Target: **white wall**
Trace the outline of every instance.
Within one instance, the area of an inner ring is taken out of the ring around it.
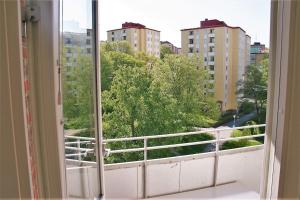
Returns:
[[[154,161],[149,161],[147,168],[147,197],[175,193],[190,190],[213,186],[214,176],[214,170],[215,158],[213,153],[205,157],[189,157],[189,159],[173,159],[173,161],[166,160]],[[239,149],[221,152],[219,159],[218,166],[216,184],[223,184],[237,181],[242,184],[250,190],[259,193],[260,181],[262,168],[263,154],[262,146],[258,147],[252,147],[249,149],[244,149],[244,153]],[[126,198],[135,199],[143,197],[144,170],[142,164],[126,164],[107,165],[105,172],[105,192],[106,198]],[[74,185],[69,188],[69,195],[76,197],[85,197],[91,189],[87,188],[92,186],[95,178],[96,173],[93,175],[88,175],[83,173],[92,173],[91,167],[89,170],[85,171],[80,170],[68,171],[68,177],[69,185]],[[229,191],[233,193],[236,191]]]

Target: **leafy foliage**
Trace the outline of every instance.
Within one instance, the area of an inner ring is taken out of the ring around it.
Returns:
[[[265,119],[265,115],[264,111],[266,106],[267,98],[267,92],[268,72],[269,60],[265,59],[258,65],[253,65],[249,66],[246,72],[245,79],[246,80],[242,80],[238,81],[237,86],[238,84],[238,89],[237,93],[241,95],[242,95],[242,101],[245,100],[250,100],[254,102],[255,107],[257,114],[260,118],[258,121],[262,123],[264,123]]]
[[[117,42],[113,43],[102,43],[101,48],[101,67],[103,130],[104,138],[114,138],[149,135],[166,134],[192,130],[196,127],[205,127],[215,123],[220,114],[219,108],[215,100],[206,95],[207,91],[205,86],[208,75],[201,62],[199,57],[188,57],[181,55],[167,54],[161,59],[141,53],[134,54],[128,43],[124,42]],[[84,55],[79,55],[76,62],[76,66],[70,67],[64,66],[64,114],[66,118],[66,128],[73,129],[79,129],[91,127],[91,123],[93,118],[92,89],[93,76],[92,61]],[[197,146],[149,151],[149,158],[152,159],[160,157],[182,155],[202,152],[208,145],[195,145]],[[184,137],[175,137],[162,140],[149,141],[149,146],[163,144],[175,144],[185,142],[211,140],[213,136],[205,134],[188,138]],[[110,156],[106,162],[119,162],[143,159],[143,152],[137,152]],[[118,142],[110,144],[109,148],[116,149],[142,147],[143,143],[136,141],[129,144]]]
[[[63,103],[65,122],[65,129],[75,129],[88,128],[92,127],[93,119],[93,90],[92,59],[87,56],[79,54],[76,60],[74,59],[70,60],[69,65],[66,65],[65,60],[62,73],[63,85]]]
[[[173,54],[172,50],[166,45],[161,45],[160,48],[160,58],[163,59],[164,59],[165,56],[169,54]]]

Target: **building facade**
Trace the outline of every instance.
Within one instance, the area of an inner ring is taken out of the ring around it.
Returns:
[[[200,56],[203,60],[203,62],[210,75],[210,79],[208,80],[209,88],[208,92],[213,96],[214,96],[219,103],[222,111],[237,109],[238,105],[238,97],[236,93],[237,89],[237,80],[243,80],[246,68],[250,63],[250,49],[251,39],[242,28],[229,26],[225,22],[214,19],[215,20],[211,20],[206,19],[200,23],[200,27],[181,30],[182,53],[189,56],[194,55]]]
[[[175,46],[175,45],[168,41],[161,41],[161,45],[164,46],[168,47],[174,54],[180,54],[181,50],[182,49]]]
[[[135,52],[143,52],[149,55],[160,57],[160,31],[148,28],[142,24],[127,22],[122,24],[122,28],[107,31],[107,41],[111,42],[118,41],[128,41],[132,47]]]
[[[92,34],[93,34],[92,29],[86,29],[86,32],[79,33],[75,32],[64,32],[63,35],[64,49],[65,53],[66,65],[71,66],[75,64],[76,64],[76,59],[80,53],[80,55],[92,55],[92,45],[93,41]]]
[[[262,44],[259,42],[253,42],[255,43],[251,45],[250,54],[250,64],[252,65],[256,65],[258,64],[268,56],[269,52],[268,48],[266,48],[264,44]]]

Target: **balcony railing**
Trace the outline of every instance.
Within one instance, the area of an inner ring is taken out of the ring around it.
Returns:
[[[231,132],[235,130],[261,128],[265,127],[265,123],[260,125],[255,125],[230,128],[219,128],[215,129],[190,132],[169,134],[134,137],[125,138],[105,139],[103,143],[107,144],[118,142],[143,141],[143,147],[106,150],[110,155],[124,153],[143,152],[143,160],[121,163],[105,165],[106,180],[108,188],[114,188],[114,192],[106,191],[107,195],[113,198],[123,197],[138,198],[167,194],[185,191],[197,188],[207,187],[227,183],[241,179],[244,181],[250,177],[237,178],[235,173],[229,176],[228,167],[233,155],[235,159],[245,158],[247,160],[234,160],[234,163],[247,162],[246,166],[251,173],[259,173],[259,169],[256,169],[261,159],[255,160],[257,156],[255,152],[260,152],[258,158],[262,155],[263,144],[254,146],[242,147],[223,151],[222,146],[224,142],[229,141],[245,139],[252,139],[264,137],[264,133],[239,137],[231,137]],[[85,170],[92,170],[91,167],[96,167],[96,162],[84,161],[84,157],[94,151],[95,138],[91,138],[72,136],[66,136],[66,155],[68,167],[67,170],[77,170],[80,168],[88,168]],[[196,154],[154,159],[149,159],[148,154],[151,150],[167,149],[179,147],[194,146],[204,144],[210,144],[213,148],[207,152],[200,152]],[[215,136],[213,140],[191,142],[176,144],[149,146],[148,140],[186,136],[199,135],[205,133],[209,133]],[[205,176],[205,180],[200,183],[187,183],[186,180],[191,174]],[[195,171],[195,163],[190,165],[190,170],[186,171],[186,163],[192,161],[196,161],[199,168],[199,162],[206,167],[201,169],[203,172]],[[167,179],[174,177],[178,177],[179,185]],[[257,186],[257,177],[253,175],[254,180],[249,181],[253,185]],[[157,181],[168,185],[163,188],[157,185]],[[123,188],[133,184],[136,190],[128,189]],[[133,170],[138,174],[132,174]],[[211,173],[208,178],[206,175]],[[123,170],[127,171],[125,175]],[[124,184],[119,180],[123,180]],[[115,193],[116,190],[120,193]],[[175,167],[174,163],[177,163]],[[177,170],[178,166],[180,170]],[[167,173],[173,173],[172,175]]]

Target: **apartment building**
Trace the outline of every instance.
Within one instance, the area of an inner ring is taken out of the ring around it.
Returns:
[[[237,90],[236,84],[238,80],[242,80],[244,77],[246,66],[250,65],[250,51],[251,37],[240,27],[234,27],[227,25],[224,21],[220,21],[216,19],[210,20],[206,19],[200,22],[200,27],[185,29],[181,30],[182,55],[183,54],[190,56],[195,54],[203,58],[204,65],[209,71],[210,77],[208,82],[209,88],[208,92],[216,98],[220,104],[221,110],[224,111],[233,109],[237,109],[238,104],[236,92]]]
[[[160,57],[160,31],[148,28],[147,27],[143,25],[138,23],[127,22],[122,24],[122,28],[107,31],[107,41],[111,42],[116,41],[128,41],[132,47],[135,52],[143,52],[149,55],[154,55],[152,56]]]
[[[167,46],[166,47],[170,48],[171,51],[175,54],[180,54],[181,50],[181,48],[175,46],[175,45],[168,41],[161,41],[161,45],[163,46]]]
[[[259,64],[261,61],[267,57],[269,53],[269,49],[268,48],[267,49],[265,45],[260,43],[261,42],[253,42],[255,43],[251,45],[250,54],[250,64],[253,65]]]
[[[84,55],[91,55],[92,53],[92,30],[90,29],[86,29],[86,32],[79,32],[81,33],[73,32],[63,32],[63,40],[65,49],[66,53],[65,51],[66,64],[70,66],[77,62],[74,62],[76,58],[79,54]]]

